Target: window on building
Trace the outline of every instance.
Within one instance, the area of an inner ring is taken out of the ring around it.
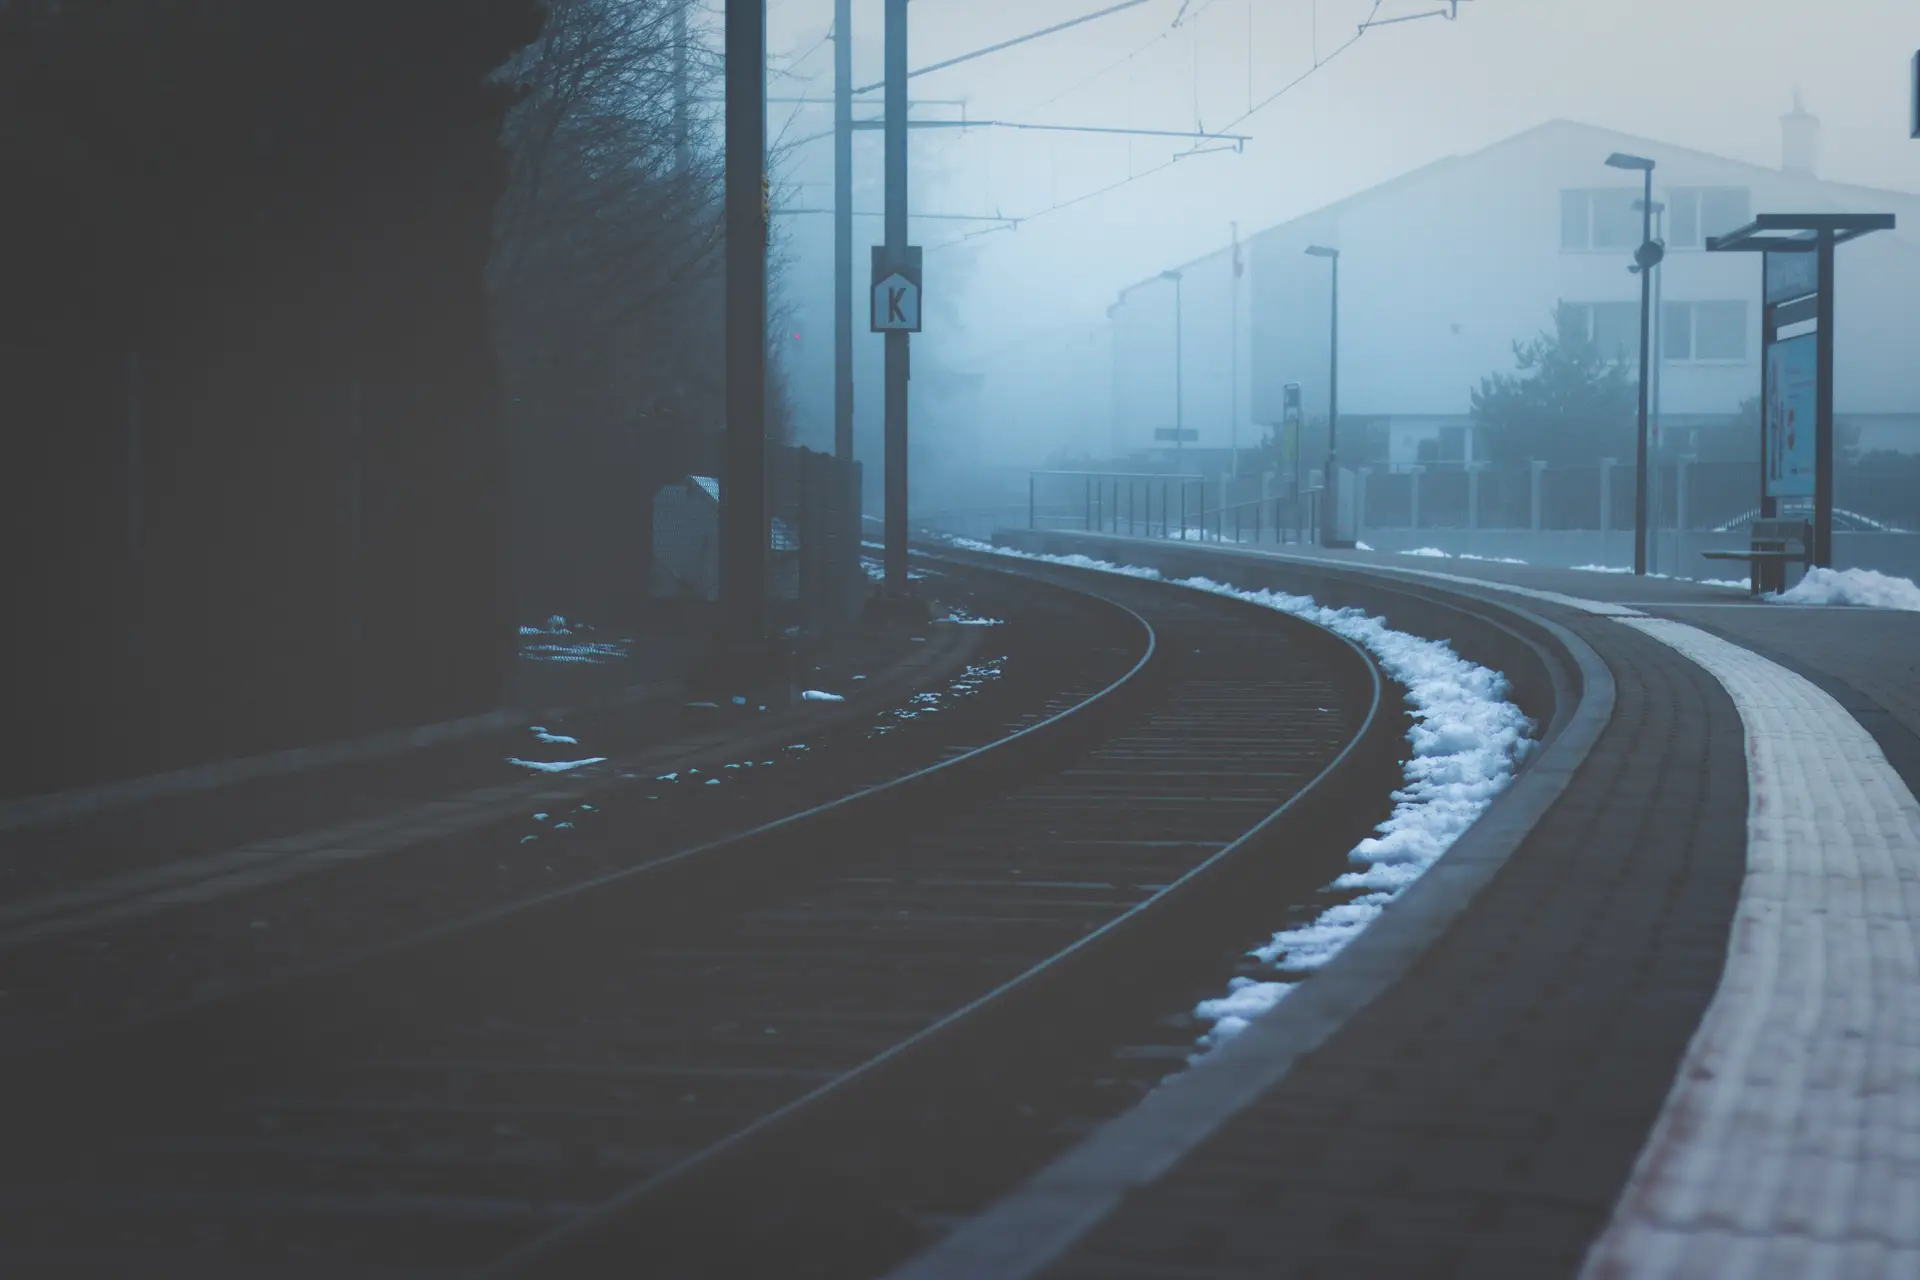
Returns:
[[[1681,187],[1667,191],[1666,240],[1669,247],[1688,249],[1704,247],[1706,238],[1722,235],[1750,221],[1750,193],[1746,188],[1723,187]]]
[[[1561,191],[1562,250],[1567,251],[1630,249],[1639,243],[1642,217],[1634,207],[1639,195],[1639,188],[1572,189]]]
[[[1584,249],[1590,247],[1590,208],[1589,193],[1581,190],[1562,190],[1561,195],[1561,218],[1562,222],[1561,239],[1563,251]]]
[[[1746,303],[1739,301],[1726,302],[1703,302],[1694,304],[1694,358],[1698,360],[1745,360],[1747,353]]]
[[[1637,358],[1639,338],[1639,310],[1636,302],[1575,303],[1572,309],[1575,333],[1593,342],[1603,358],[1618,361]]]
[[[1668,302],[1663,305],[1661,321],[1661,346],[1663,359],[1669,361],[1689,361],[1693,359],[1692,320],[1692,304],[1684,302]]]
[[[1455,425],[1442,425],[1439,430],[1436,462],[1466,462],[1467,430],[1465,426]]]
[[[1664,359],[1675,362],[1706,361],[1744,361],[1747,357],[1747,304],[1742,301],[1715,301],[1711,302],[1669,302],[1663,306],[1661,347]]]

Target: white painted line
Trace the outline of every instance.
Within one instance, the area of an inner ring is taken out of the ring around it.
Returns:
[[[1810,681],[1736,645],[1675,621],[1641,618],[1622,620],[1699,663],[1727,688],[1745,727],[1749,793],[1747,866],[1722,979],[1609,1225],[1588,1254],[1582,1277],[1807,1276],[1920,1276],[1920,803],[1855,718]]]

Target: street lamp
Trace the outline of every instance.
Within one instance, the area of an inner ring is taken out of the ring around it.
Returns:
[[[1329,434],[1325,489],[1326,497],[1321,522],[1321,541],[1323,546],[1331,548],[1345,545],[1338,536],[1337,513],[1338,489],[1337,439],[1338,323],[1338,287],[1339,249],[1310,244],[1305,251],[1308,255],[1329,259],[1331,266],[1330,357],[1328,425]]]
[[[1183,330],[1182,309],[1182,272],[1178,270],[1168,270],[1161,273],[1163,278],[1171,281],[1175,288],[1176,342],[1175,374],[1176,414],[1174,437],[1176,448],[1176,470],[1179,470],[1183,438],[1183,390],[1182,386],[1183,368],[1182,337]]]
[[[1651,488],[1653,511],[1649,524],[1648,572],[1659,571],[1658,527],[1664,502],[1664,485],[1661,464],[1662,433],[1661,390],[1663,380],[1665,315],[1662,300],[1663,264],[1652,269],[1652,356],[1650,366],[1650,422]],[[1652,242],[1664,248],[1664,202],[1655,201],[1650,204],[1654,222]],[[1640,274],[1642,269],[1637,262],[1628,267],[1629,274]],[[1644,207],[1645,201],[1636,201],[1635,208]]]
[[[1611,168],[1642,172],[1644,181],[1642,242],[1634,255],[1641,279],[1641,297],[1639,345],[1639,384],[1636,453],[1636,499],[1634,573],[1643,576],[1647,570],[1648,503],[1648,438],[1651,271],[1664,254],[1652,237],[1652,214],[1651,177],[1656,163],[1651,159],[1615,152],[1604,162]]]

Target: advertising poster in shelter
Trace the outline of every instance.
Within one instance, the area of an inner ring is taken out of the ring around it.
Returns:
[[[1811,497],[1815,489],[1815,423],[1817,396],[1817,364],[1816,335],[1808,334],[1769,345],[1766,352],[1764,406],[1765,494],[1770,497]]]

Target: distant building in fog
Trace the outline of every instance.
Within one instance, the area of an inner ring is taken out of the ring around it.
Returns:
[[[1514,371],[1513,344],[1551,327],[1556,301],[1577,305],[1596,340],[1638,362],[1639,280],[1626,269],[1640,236],[1641,176],[1604,167],[1606,155],[1621,150],[1655,159],[1654,199],[1665,204],[1663,304],[1657,330],[1661,419],[1669,432],[1724,419],[1759,390],[1759,256],[1704,253],[1704,241],[1767,212],[1892,212],[1899,229],[1842,247],[1837,265],[1836,414],[1862,428],[1861,447],[1920,451],[1920,197],[1817,179],[1818,122],[1797,105],[1783,120],[1783,164],[1776,170],[1568,121],[1552,121],[1473,153],[1439,161],[1248,238],[1239,246],[1247,271],[1235,286],[1232,246],[1182,266],[1184,422],[1199,438],[1184,448],[1217,459],[1235,434],[1244,449],[1280,417],[1283,385],[1301,383],[1306,417],[1325,417],[1328,373],[1329,263],[1303,253],[1309,243],[1340,248],[1340,411],[1343,460],[1376,466],[1473,459],[1469,393],[1487,373]],[[1124,290],[1112,310],[1112,447],[1116,454],[1171,451],[1154,434],[1174,421],[1175,284],[1158,275]]]

